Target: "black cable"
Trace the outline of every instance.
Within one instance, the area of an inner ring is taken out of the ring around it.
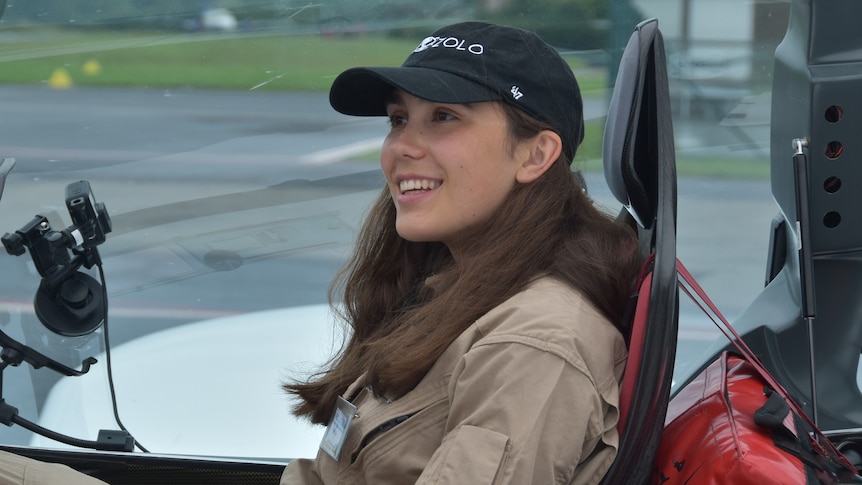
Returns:
[[[32,432],[49,438],[56,441],[77,447],[93,449],[105,449],[102,445],[94,441],[84,440],[72,437],[55,432],[30,421],[15,414],[10,417],[11,422],[20,426]]]
[[[104,334],[103,332],[105,346],[106,366],[107,376],[114,416],[117,424],[121,430],[131,434],[124,425],[121,420],[119,415],[115,389],[113,381],[109,334],[108,326],[108,298],[106,286],[106,280],[103,269],[100,263],[97,266],[101,282],[104,307]],[[149,450],[144,447],[137,439],[133,439],[135,444],[142,452],[149,453]]]

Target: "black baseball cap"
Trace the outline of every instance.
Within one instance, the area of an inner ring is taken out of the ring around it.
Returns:
[[[360,67],[349,69],[338,76],[330,88],[330,102],[334,109],[344,114],[362,116],[386,116],[385,104],[390,94],[396,87],[416,97],[436,102],[458,104],[491,101],[501,101],[521,109],[529,115],[554,127],[563,142],[563,151],[570,161],[583,138],[583,107],[579,88],[572,70],[558,52],[534,33],[517,28],[481,22],[463,22],[441,28],[419,44],[400,67]]]

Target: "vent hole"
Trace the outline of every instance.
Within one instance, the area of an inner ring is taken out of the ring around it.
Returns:
[[[843,117],[843,107],[836,105],[831,105],[826,109],[825,114],[825,118],[827,122],[834,123],[838,123]]]
[[[835,176],[829,176],[824,182],[823,186],[826,192],[831,193],[836,193],[841,188],[842,182],[840,178]]]
[[[832,140],[828,143],[826,147],[825,154],[827,158],[832,159],[836,159],[841,156],[843,150],[843,146],[841,142]]]
[[[841,214],[835,211],[830,211],[824,215],[823,220],[824,225],[828,228],[834,228],[838,226],[841,221]]]

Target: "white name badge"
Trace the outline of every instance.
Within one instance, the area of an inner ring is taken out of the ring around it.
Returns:
[[[338,462],[344,444],[346,440],[348,430],[358,408],[341,397],[339,397],[336,403],[336,407],[320,445],[321,449]]]

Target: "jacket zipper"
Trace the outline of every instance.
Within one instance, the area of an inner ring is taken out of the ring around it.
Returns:
[[[410,413],[410,414],[399,416],[389,420],[376,427],[366,434],[362,440],[358,449],[351,456],[351,464],[355,462],[359,454],[367,445],[381,434],[388,431],[412,417],[416,413]]]

